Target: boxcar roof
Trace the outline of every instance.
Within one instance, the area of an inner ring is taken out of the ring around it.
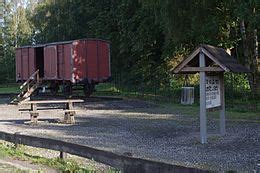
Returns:
[[[65,41],[54,42],[42,44],[32,45],[27,45],[19,47],[20,48],[28,48],[32,47],[35,48],[39,47],[43,47],[51,45],[65,44],[69,44],[77,41],[92,41],[90,40],[97,41],[101,41],[109,43],[111,43],[110,41],[101,39],[89,38],[83,38],[85,39],[80,39]]]

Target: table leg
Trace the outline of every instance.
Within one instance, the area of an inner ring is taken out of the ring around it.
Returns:
[[[66,109],[71,110],[73,109],[73,103],[72,102],[68,102],[67,104],[66,102]]]
[[[37,104],[36,103],[32,103],[31,105],[31,109],[30,114],[31,121],[33,124],[37,124],[38,123],[38,119],[39,113],[37,111]]]
[[[37,111],[37,104],[33,103],[31,105],[31,111]]]
[[[31,123],[36,124],[38,123],[38,119],[39,113],[37,112],[30,112],[31,122]]]

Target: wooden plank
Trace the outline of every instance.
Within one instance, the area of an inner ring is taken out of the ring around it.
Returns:
[[[77,99],[73,100],[41,100],[29,101],[25,101],[20,104],[38,104],[53,103],[70,103],[79,102],[77,103],[82,102],[83,102],[85,101],[80,99]]]
[[[64,152],[83,157],[91,159],[98,162],[106,164],[121,170],[126,173],[133,172],[151,173],[152,172],[168,173],[177,172],[202,173],[209,173],[210,171],[193,168],[184,167],[162,162],[132,157],[121,155],[108,151],[101,150],[81,145],[76,144],[54,139],[48,138],[42,138],[34,136],[23,135],[18,133],[12,134],[4,132],[0,132],[0,139],[11,142],[17,144],[21,144],[36,147],[54,150],[57,151]]]
[[[202,71],[207,72],[224,72],[224,70],[222,68],[218,67],[185,67],[179,72],[204,72]]]
[[[45,112],[46,111],[55,110],[60,111],[64,111],[64,107],[37,107],[37,111]],[[20,112],[27,112],[32,110],[29,108],[22,108],[17,110]]]
[[[71,109],[67,109],[63,111],[66,113],[67,112],[75,112],[80,110],[77,110],[73,109],[75,110]]]
[[[39,72],[39,70],[36,71],[28,78],[26,82],[23,83],[20,87],[20,89],[23,89],[30,81],[35,79],[35,77]]]
[[[207,143],[207,134],[206,111],[206,73],[203,71],[201,71],[200,74],[200,131],[201,143],[203,144]],[[205,67],[205,56],[203,52],[200,52],[199,61],[200,67]]]
[[[221,135],[225,135],[226,131],[225,122],[225,97],[224,92],[225,94],[224,83],[224,75],[222,72],[220,75],[220,98],[221,102],[220,117],[220,133]]]
[[[229,72],[230,70],[223,64],[217,59],[209,53],[206,49],[202,48],[202,52],[209,58],[223,69],[224,71]]]
[[[189,63],[200,51],[201,48],[197,48],[189,57],[184,60],[174,69],[174,73],[179,73],[183,67]]]
[[[31,111],[37,111],[37,107],[36,103],[32,103],[31,106]]]

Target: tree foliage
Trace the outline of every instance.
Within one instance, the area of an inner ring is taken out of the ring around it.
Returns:
[[[86,0],[50,0],[32,1],[27,1],[27,7],[18,7],[15,4],[9,3],[13,12],[10,12],[10,22],[6,30],[9,34],[8,45],[12,47],[27,44],[34,44],[82,38],[98,38],[110,40],[112,44],[111,54],[112,60],[112,71],[114,76],[120,76],[122,83],[137,85],[155,85],[162,87],[169,84],[172,79],[171,69],[191,51],[197,46],[202,43],[209,44],[222,47],[226,49],[231,49],[234,56],[242,63],[251,68],[254,72],[252,78],[248,78],[252,84],[256,84],[257,75],[259,74],[258,53],[255,48],[257,42],[254,38],[259,34],[259,0],[195,0],[191,1],[187,0],[166,0],[162,1],[156,0]],[[244,23],[244,28],[240,28],[242,23]],[[24,0],[17,0],[19,4]]]

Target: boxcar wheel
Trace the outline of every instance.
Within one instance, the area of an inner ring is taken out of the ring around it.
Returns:
[[[84,86],[84,93],[85,97],[90,97],[90,95],[94,92],[95,86],[96,85],[92,84],[86,83]]]
[[[59,85],[55,83],[52,83],[50,86],[50,91],[52,95],[56,95],[58,93],[59,89]]]
[[[64,95],[69,96],[73,95],[72,94],[72,85],[70,84],[65,84],[63,88],[63,91]]]
[[[38,88],[33,92],[32,96],[38,96],[40,91],[40,88]]]

